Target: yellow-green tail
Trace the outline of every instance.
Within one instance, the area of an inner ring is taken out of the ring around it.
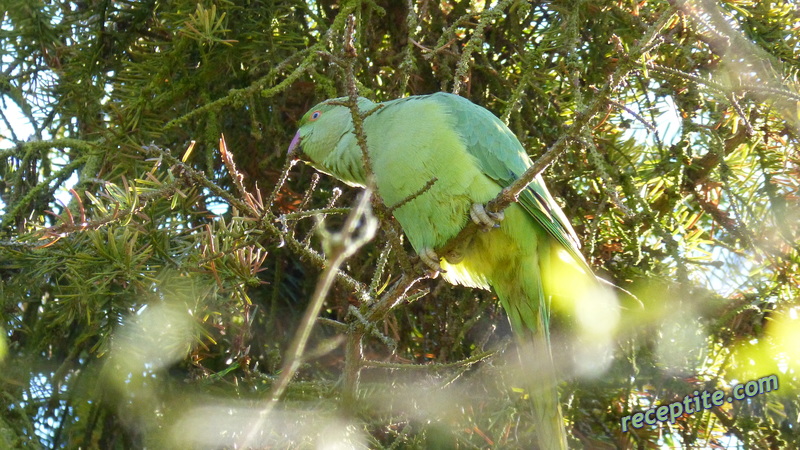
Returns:
[[[536,427],[536,441],[540,450],[556,450],[567,449],[567,437],[558,392],[558,382],[550,345],[546,321],[543,316],[536,330],[526,330],[522,332],[516,332],[518,344],[518,351],[523,371],[524,388],[530,395],[532,402],[533,414]]]
[[[499,283],[494,285],[502,305],[507,312],[517,341],[519,357],[522,370],[521,385],[530,396],[536,428],[536,442],[541,450],[559,450],[567,448],[565,428],[557,389],[558,382],[549,339],[549,308],[540,289],[539,278],[535,274],[520,284],[512,283]]]

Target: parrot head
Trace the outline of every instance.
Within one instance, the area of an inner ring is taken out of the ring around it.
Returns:
[[[351,109],[346,105],[349,97],[341,97],[323,101],[313,107],[303,115],[299,122],[299,127],[289,146],[288,155],[300,158],[318,170],[333,175],[349,184],[362,184],[363,168],[361,164],[351,167],[356,159],[361,159],[360,151],[353,153],[355,147],[340,144],[354,140]],[[359,110],[363,113],[368,111],[374,107],[374,103],[367,99],[359,97],[358,102]]]
[[[304,156],[315,162],[320,162],[325,159],[338,141],[343,131],[350,128],[351,115],[349,109],[341,105],[347,98],[338,98],[324,101],[316,105],[303,115],[299,122],[299,129],[292,140],[288,151],[289,155]]]

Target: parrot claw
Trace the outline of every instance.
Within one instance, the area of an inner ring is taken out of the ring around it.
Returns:
[[[504,219],[504,214],[502,211],[495,213],[491,212],[487,212],[483,204],[478,203],[474,203],[470,210],[470,216],[473,222],[480,226],[484,232],[499,227],[499,223]]]
[[[432,273],[431,276],[432,278],[436,278],[440,272],[444,272],[443,271],[439,262],[440,258],[438,254],[432,249],[427,248],[422,250],[419,254],[420,259],[430,268]]]

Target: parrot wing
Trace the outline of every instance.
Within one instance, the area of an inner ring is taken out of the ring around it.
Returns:
[[[463,139],[469,153],[474,157],[482,171],[499,185],[504,188],[510,185],[531,166],[532,162],[514,134],[492,113],[462,97],[450,94],[440,93],[432,95],[448,105],[451,113],[455,119],[455,125]],[[549,235],[559,242],[588,273],[592,273],[591,269],[580,251],[580,244],[576,234],[570,223],[547,189],[541,177],[537,176],[520,194],[519,203],[537,223],[543,227]]]

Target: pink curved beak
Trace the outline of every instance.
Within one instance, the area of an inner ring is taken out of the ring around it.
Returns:
[[[290,156],[295,156],[300,150],[299,151],[299,146],[301,139],[300,131],[298,129],[298,131],[293,138],[288,149],[287,155]]]

